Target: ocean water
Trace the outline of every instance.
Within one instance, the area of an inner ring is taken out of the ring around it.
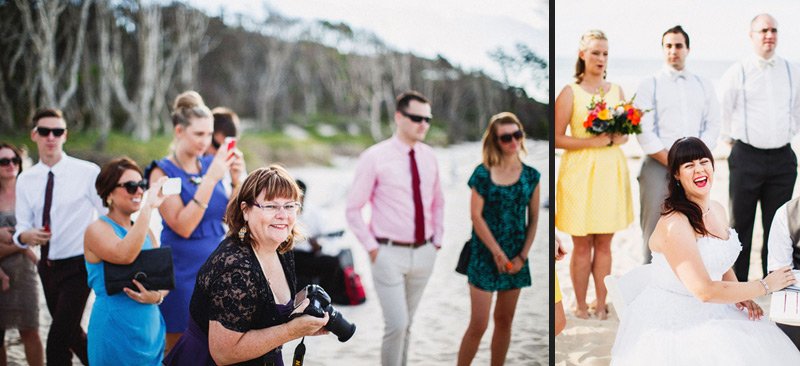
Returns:
[[[651,76],[662,68],[664,64],[663,59],[619,59],[609,58],[607,80],[620,85],[625,93],[626,98],[630,98],[635,93],[640,81]],[[689,57],[686,64],[686,70],[709,79],[714,86],[716,91],[719,92],[719,82],[723,74],[736,60],[732,59],[710,60],[694,60]],[[555,58],[555,95],[557,96],[564,86],[574,81],[573,77],[576,58]]]

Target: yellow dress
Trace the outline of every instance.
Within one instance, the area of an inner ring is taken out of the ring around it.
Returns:
[[[557,183],[555,225],[559,230],[574,236],[583,236],[591,234],[613,233],[629,226],[633,220],[633,211],[629,173],[626,159],[621,149],[617,145],[609,147],[591,148],[568,150],[562,155]],[[588,114],[587,108],[593,96],[575,83],[569,85],[574,97],[572,115],[569,126],[571,136],[577,138],[588,138],[593,136],[582,126]],[[620,101],[620,91],[617,85],[613,84],[604,97],[608,106],[612,107]]]
[[[554,272],[555,284],[554,282],[555,290],[555,296],[554,303],[558,303],[562,301],[562,294],[558,278],[557,273]]]

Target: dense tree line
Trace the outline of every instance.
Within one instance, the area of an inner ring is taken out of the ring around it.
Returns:
[[[37,106],[55,106],[65,110],[74,128],[98,130],[103,141],[111,130],[121,130],[145,141],[169,128],[168,103],[183,89],[198,89],[210,106],[223,105],[233,108],[255,129],[278,130],[289,122],[302,126],[322,120],[352,133],[366,133],[379,140],[387,134],[395,94],[412,87],[432,98],[434,122],[442,125],[451,142],[478,138],[491,115],[506,110],[514,111],[523,120],[529,133],[541,139],[547,136],[546,106],[530,98],[524,90],[490,78],[481,72],[469,72],[454,66],[444,58],[428,59],[390,49],[372,33],[352,29],[347,25],[289,19],[272,11],[264,21],[239,16],[236,21],[223,22],[223,17],[210,17],[196,9],[177,3],[166,5],[143,1],[65,0],[33,1],[0,1],[0,93],[0,132],[20,131]],[[498,49],[492,56],[506,72],[529,72],[532,78],[546,75],[547,65],[523,44],[518,46],[519,57]]]

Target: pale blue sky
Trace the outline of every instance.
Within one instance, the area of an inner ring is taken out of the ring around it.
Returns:
[[[690,59],[723,60],[736,60],[753,53],[748,34],[750,21],[757,13],[771,13],[778,20],[779,36],[777,53],[791,61],[800,61],[800,27],[793,19],[800,11],[800,2],[786,0],[782,1],[772,0],[757,1],[735,0],[682,0],[660,1],[612,0],[557,0],[555,7],[555,53],[557,58],[572,58],[577,56],[578,39],[584,31],[595,28],[603,30],[609,38],[609,53],[613,63],[613,57],[632,58],[661,58],[660,37],[665,30],[677,24],[681,24],[690,36],[691,48]]]
[[[500,71],[496,64],[487,57],[487,52],[501,46],[513,51],[513,46],[519,42],[529,45],[543,58],[548,59],[549,33],[547,0],[504,0],[495,2],[479,0],[418,0],[388,1],[338,0],[334,1],[310,0],[269,0],[269,5],[286,16],[307,19],[321,19],[346,22],[350,26],[372,31],[389,45],[402,51],[410,51],[420,56],[431,57],[441,54],[453,63],[469,70],[481,69],[500,80]],[[265,15],[263,3],[241,0],[190,0],[188,3],[207,10],[213,15],[218,13],[220,6],[224,3],[227,12],[247,14],[259,20]],[[523,87],[540,101],[547,101],[547,90],[536,90],[530,80],[515,78],[512,83]]]

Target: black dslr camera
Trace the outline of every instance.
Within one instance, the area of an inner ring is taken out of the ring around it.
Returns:
[[[302,315],[310,315],[319,318],[324,318],[324,312],[328,312],[329,316],[329,322],[323,327],[336,335],[340,342],[345,342],[350,339],[356,330],[356,326],[345,319],[343,315],[334,308],[331,304],[331,298],[321,286],[313,284],[312,283],[296,294],[294,304],[300,304],[304,299],[309,298],[309,304],[302,313],[293,314],[291,318]]]

